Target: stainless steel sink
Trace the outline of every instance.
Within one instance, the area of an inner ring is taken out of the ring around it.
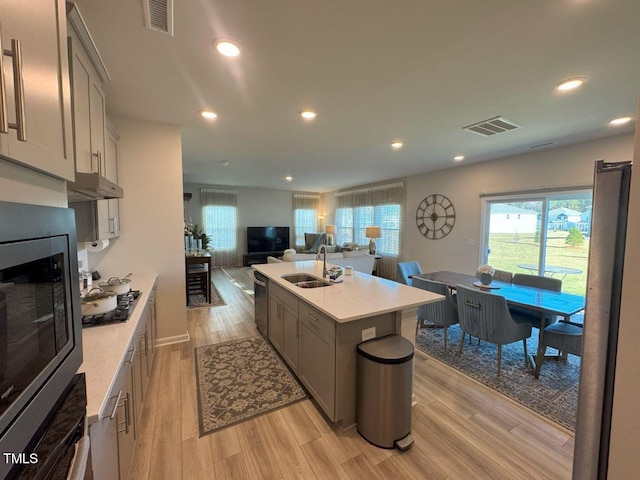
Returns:
[[[314,288],[330,286],[331,284],[330,282],[318,280],[311,280],[313,281],[309,281],[297,282],[293,284],[301,288]]]
[[[283,279],[301,288],[315,288],[329,286],[332,284],[329,281],[323,280],[308,274],[300,273],[298,274],[291,274],[281,275]]]

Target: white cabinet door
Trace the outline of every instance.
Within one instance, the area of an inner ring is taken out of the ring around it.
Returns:
[[[18,128],[9,128],[7,133],[1,133],[0,153],[11,160],[64,179],[74,180],[74,162],[71,120],[71,102],[67,48],[65,0],[42,1],[38,0],[3,0],[0,12],[0,36],[5,53],[3,73],[5,90],[7,123],[13,124]],[[15,76],[14,65],[20,70]],[[15,100],[22,95],[22,102]]]

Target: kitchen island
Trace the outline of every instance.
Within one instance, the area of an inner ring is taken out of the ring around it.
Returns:
[[[355,425],[357,345],[362,341],[392,334],[400,334],[415,344],[416,314],[417,307],[423,304],[443,300],[443,296],[357,271],[352,276],[344,276],[342,282],[318,288],[302,288],[284,279],[282,275],[303,274],[322,279],[323,266],[321,261],[303,261],[253,265],[253,268],[268,277],[269,316],[268,339],[310,393],[328,419],[344,430]]]

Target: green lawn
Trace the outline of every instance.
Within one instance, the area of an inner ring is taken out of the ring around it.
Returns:
[[[562,291],[577,294],[584,295],[586,290],[586,282],[588,261],[589,239],[585,239],[582,245],[577,247],[569,247],[564,243],[569,232],[563,231],[549,231],[547,239],[547,265],[575,268],[581,270],[582,274],[575,274],[567,275],[563,280]],[[538,264],[539,244],[534,241],[534,234],[491,234],[489,246],[491,250],[488,263],[497,269],[509,271],[516,273],[534,273],[516,266],[520,264]]]

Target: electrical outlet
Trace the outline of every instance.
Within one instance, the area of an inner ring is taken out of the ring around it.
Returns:
[[[475,239],[472,238],[467,240],[467,245],[470,246],[474,246],[475,244]]]
[[[361,333],[362,339],[362,341],[364,341],[372,339],[376,337],[376,327],[375,326],[365,329],[363,329]]]

